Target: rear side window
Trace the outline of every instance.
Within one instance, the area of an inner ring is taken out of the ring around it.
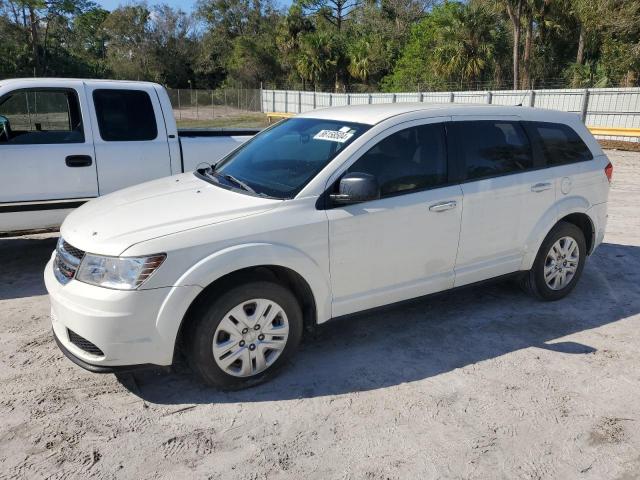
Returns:
[[[101,89],[93,91],[93,97],[100,134],[101,138],[106,141],[139,141],[152,140],[157,137],[157,127],[153,108],[150,97],[146,92],[137,90],[118,90]]]
[[[547,165],[552,166],[591,160],[593,157],[591,152],[578,134],[569,125],[541,122],[528,122],[527,125],[533,132],[533,136],[539,143]]]
[[[11,93],[0,99],[0,144],[51,144],[84,143],[84,136],[81,113],[76,93],[72,90],[60,90],[50,89],[36,90],[26,89]]]
[[[454,122],[450,125],[454,131],[463,170],[468,180],[485,178],[520,172],[533,168],[533,159],[528,138],[519,122],[495,120],[497,121],[472,121]]]

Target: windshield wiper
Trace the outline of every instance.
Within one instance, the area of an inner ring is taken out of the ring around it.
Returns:
[[[227,180],[230,181],[243,189],[243,190],[248,191],[255,194],[255,190],[248,185],[244,182],[238,179],[230,174],[222,174],[214,171],[213,173],[221,176]]]

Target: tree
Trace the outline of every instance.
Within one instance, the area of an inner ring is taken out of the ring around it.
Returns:
[[[506,40],[506,32],[499,20],[482,5],[476,4],[447,3],[432,10],[427,17],[415,26],[410,39],[392,74],[384,82],[387,88],[393,90],[402,90],[422,88],[433,89],[449,89],[454,82],[461,86],[468,84],[476,86],[481,82],[490,81],[502,75],[500,68],[505,50]],[[433,68],[425,68],[426,64]]]
[[[513,34],[513,45],[512,43],[513,52],[512,56],[513,60],[513,89],[519,89],[520,57],[521,24],[524,2],[524,0],[502,0],[512,24]]]
[[[343,27],[348,19],[353,15],[356,10],[361,4],[361,0],[300,0],[299,3],[307,13],[320,15],[335,27],[338,31],[342,31]]]

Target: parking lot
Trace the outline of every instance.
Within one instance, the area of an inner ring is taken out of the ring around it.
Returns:
[[[42,270],[56,243],[55,233],[0,240],[0,478],[232,478],[381,479],[410,478],[540,478],[631,479],[640,477],[640,153],[608,152],[615,166],[606,241],[587,262],[581,282],[566,300],[544,304],[525,295],[511,282],[474,287],[348,320],[329,323],[305,343],[277,380],[249,390],[227,393],[201,386],[181,364],[171,372],[158,370],[117,376],[89,374],[64,358],[52,339]]]

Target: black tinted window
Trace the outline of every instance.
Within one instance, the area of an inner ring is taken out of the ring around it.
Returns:
[[[357,172],[373,174],[377,178],[381,188],[381,195],[390,195],[402,192],[429,188],[447,183],[447,161],[444,128],[442,124],[429,124],[406,129],[393,134],[385,138],[366,153],[349,168],[348,172]]]
[[[108,141],[135,141],[152,140],[157,137],[157,127],[153,107],[149,96],[146,92],[133,90],[109,90],[103,89],[93,91],[93,96],[101,139]]]
[[[531,122],[527,124],[532,129],[540,144],[547,165],[558,165],[575,162],[591,160],[593,157],[589,149],[577,133],[572,128],[567,125],[550,123]]]
[[[514,172],[524,171],[533,167],[533,160],[530,146],[527,136],[519,123],[510,121],[472,121],[467,122],[453,122],[452,126],[467,179],[474,179],[501,175]]]
[[[81,115],[77,97],[74,91],[64,90],[21,90],[10,94],[0,100],[0,144],[43,144],[84,143],[84,136]]]

